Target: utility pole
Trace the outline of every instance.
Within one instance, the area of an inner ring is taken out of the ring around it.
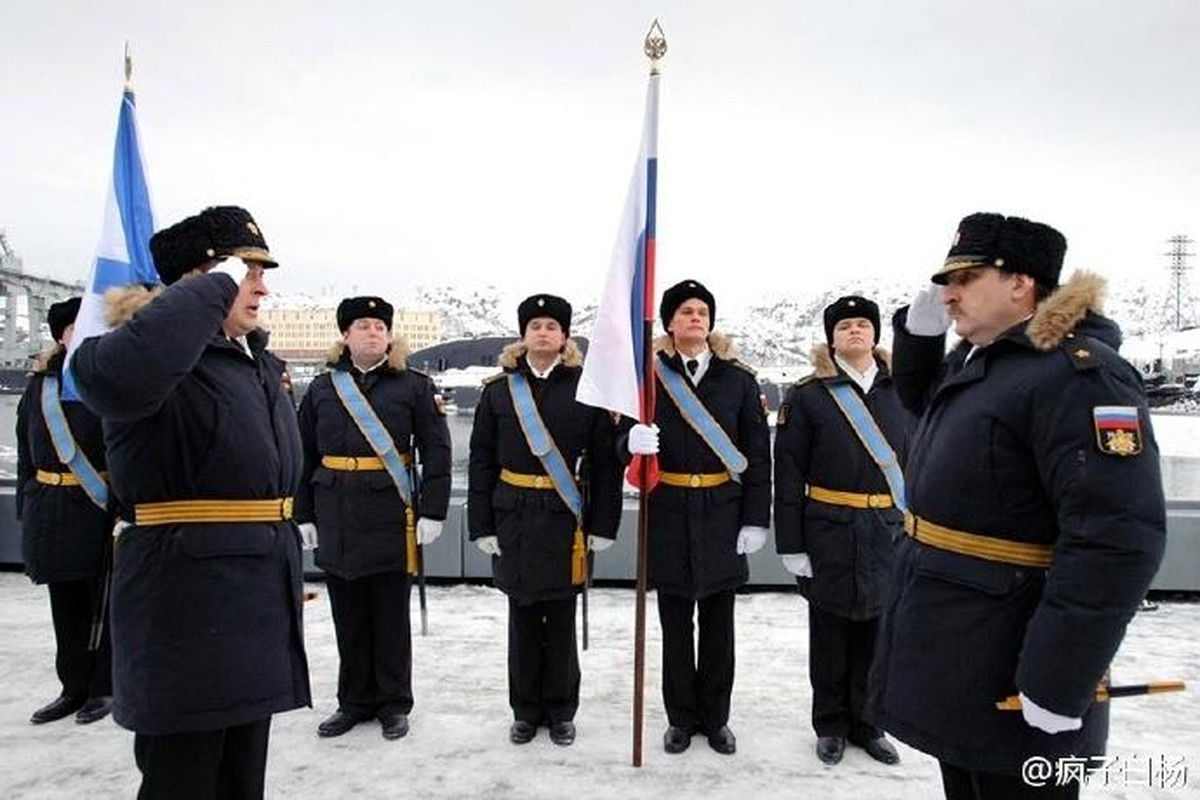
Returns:
[[[1174,296],[1175,317],[1174,330],[1179,331],[1185,327],[1183,305],[1189,294],[1188,290],[1187,273],[1192,269],[1187,259],[1195,254],[1189,250],[1194,241],[1182,233],[1169,238],[1167,241],[1170,246],[1169,251],[1164,254],[1170,259],[1169,270],[1172,277],[1171,289]]]

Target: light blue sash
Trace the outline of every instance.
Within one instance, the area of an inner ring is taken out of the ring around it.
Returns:
[[[745,471],[748,465],[745,455],[740,452],[724,430],[696,395],[684,377],[676,371],[663,367],[661,359],[655,358],[656,374],[685,420],[719,458],[731,474],[733,480],[740,482],[741,473]]]
[[[107,510],[108,500],[108,490],[104,479],[92,465],[82,450],[77,445],[71,432],[59,399],[59,381],[56,376],[47,374],[44,379],[40,398],[43,417],[47,424],[56,453],[61,462],[67,465],[79,480],[81,486],[95,505],[103,510]]]
[[[348,371],[335,369],[331,374],[331,379],[337,395],[362,434],[381,461],[394,482],[405,505],[412,508],[412,493],[407,470],[391,436],[376,414]]]
[[[902,511],[907,510],[903,474],[895,454],[861,397],[850,384],[842,382],[834,384],[826,383],[825,386],[863,445],[881,470],[888,484],[895,507]]]
[[[538,411],[528,382],[524,375],[518,372],[511,372],[508,377],[509,391],[523,432],[532,453],[538,457],[564,503],[581,522],[582,516],[582,499],[571,470],[556,446]]]

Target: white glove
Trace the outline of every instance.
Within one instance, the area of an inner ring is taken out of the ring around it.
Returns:
[[[246,276],[248,271],[248,264],[239,258],[230,257],[222,260],[204,273],[208,275],[221,274],[226,274],[239,286]]]
[[[416,527],[416,540],[418,544],[430,544],[436,540],[441,533],[445,522],[422,517],[418,519]]]
[[[498,537],[494,536],[484,536],[475,540],[476,546],[483,552],[488,555],[495,556],[501,556],[501,551],[498,544]]]
[[[942,300],[944,287],[932,282],[927,288],[917,293],[910,303],[905,326],[909,333],[919,336],[940,336],[946,333],[951,322]]]
[[[302,547],[303,550],[312,550],[318,546],[318,533],[316,525],[311,522],[307,522],[298,524]]]
[[[657,424],[647,425],[638,423],[634,425],[629,432],[627,443],[628,450],[633,455],[650,455],[659,453],[659,429]]]
[[[768,529],[763,527],[751,526],[743,526],[739,531],[736,549],[737,554],[751,554],[757,552],[765,544],[768,534]]]
[[[1081,729],[1083,719],[1057,714],[1039,706],[1022,692],[1020,696],[1023,717],[1027,724],[1048,733],[1052,734]]]
[[[594,535],[588,535],[587,541],[588,549],[595,552],[599,552],[608,549],[614,543],[614,539],[607,538]]]
[[[112,533],[114,539],[118,538],[124,530],[130,527],[133,527],[133,524],[121,518],[117,518]]]
[[[807,553],[801,553],[799,554],[785,554],[781,556],[784,568],[796,577],[813,578],[813,573],[810,558]]]

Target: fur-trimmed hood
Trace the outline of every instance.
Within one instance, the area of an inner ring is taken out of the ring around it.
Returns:
[[[112,288],[106,291],[104,297],[104,320],[110,326],[117,326],[131,319],[136,312],[156,298],[162,292],[164,287],[160,286],[148,289],[140,284],[126,287]]]
[[[411,352],[409,345],[405,337],[401,335],[397,336],[393,335],[390,345],[387,366],[396,371],[402,371],[407,369],[407,359]],[[333,343],[327,353],[327,366],[332,367],[336,366],[344,357],[348,358],[345,342],[339,339]]]
[[[711,331],[707,338],[708,347],[716,358],[728,361],[736,358],[736,346],[730,336],[717,331]],[[674,356],[676,352],[673,340],[670,335],[664,334],[655,338],[653,345],[655,352],[664,352],[670,357]]]
[[[527,348],[523,341],[516,341],[504,347],[498,359],[498,363],[502,368],[510,370],[517,368],[521,359],[526,355]],[[567,338],[561,353],[563,365],[571,367],[577,367],[583,364],[583,353],[573,338]]]
[[[838,368],[833,356],[831,349],[827,343],[818,343],[811,349],[810,358],[814,367],[813,373],[816,377],[824,379],[836,377],[838,373]],[[889,375],[891,371],[891,354],[889,350],[879,346],[875,346],[872,352],[875,359],[885,367]]]
[[[1121,334],[1115,323],[1101,316],[1103,303],[1107,290],[1107,282],[1102,276],[1086,271],[1076,271],[1067,282],[1059,287],[1038,305],[1024,332],[1032,345],[1039,350],[1048,351],[1060,345],[1066,336],[1087,320],[1089,335],[1095,336],[1116,349],[1120,346]]]

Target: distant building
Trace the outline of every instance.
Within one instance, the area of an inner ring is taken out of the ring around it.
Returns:
[[[259,315],[260,325],[270,332],[270,349],[288,362],[322,362],[334,342],[340,338],[336,320],[336,309],[332,307],[313,307],[276,306],[261,309]],[[443,318],[438,312],[396,309],[393,321],[393,335],[406,337],[410,350],[426,349],[442,340]]]

